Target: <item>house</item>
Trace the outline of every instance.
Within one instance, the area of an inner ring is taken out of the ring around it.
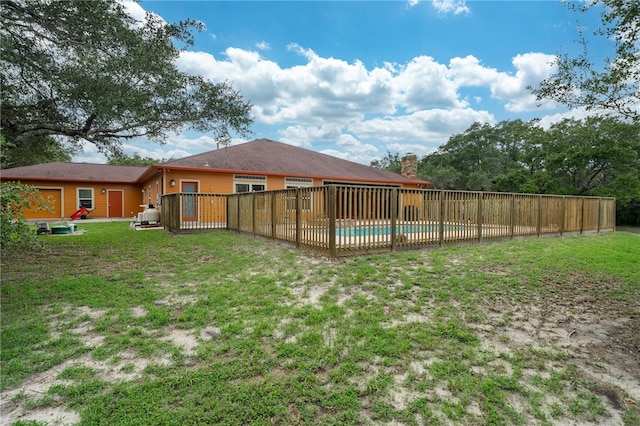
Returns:
[[[89,217],[111,217],[116,218],[131,217],[140,211],[140,204],[144,202],[141,192],[140,177],[148,167],[117,166],[97,164],[55,162],[1,170],[0,175],[1,181],[17,181],[38,188],[41,194],[50,200],[52,211],[26,209],[24,213],[27,219],[57,219],[68,218],[82,206],[91,212]]]
[[[90,217],[122,218],[135,216],[144,205],[161,203],[161,195],[179,192],[190,193],[210,193],[223,194],[336,184],[345,185],[390,186],[409,188],[425,188],[430,186],[429,182],[417,179],[416,172],[417,157],[409,155],[403,159],[404,174],[398,174],[356,163],[313,151],[266,139],[258,139],[251,142],[235,145],[148,167],[117,166],[96,164],[50,163],[3,170],[0,176],[1,181],[17,181],[37,187],[46,196],[51,196],[54,212],[25,212],[26,217],[31,219],[50,218],[69,218],[81,205],[91,211]]]

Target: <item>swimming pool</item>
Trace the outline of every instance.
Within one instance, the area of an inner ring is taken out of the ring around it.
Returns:
[[[336,235],[341,236],[355,237],[387,235],[391,234],[392,228],[390,225],[378,225],[374,226],[340,228],[336,229]],[[423,234],[432,233],[436,233],[440,230],[438,225],[430,225],[425,224],[421,225],[412,225],[396,226],[396,234],[402,234],[419,233]],[[459,231],[467,229],[469,227],[463,226],[456,226],[444,225],[444,231]]]

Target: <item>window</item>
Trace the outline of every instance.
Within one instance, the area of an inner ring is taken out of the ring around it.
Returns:
[[[77,198],[78,198],[79,207],[84,207],[88,209],[92,210],[94,205],[93,196],[93,188],[78,188]]]
[[[305,188],[313,186],[313,179],[309,178],[285,178],[285,189],[300,188]],[[311,193],[308,191],[303,191],[300,193],[301,199],[301,210],[311,210],[312,206],[311,199]],[[293,192],[291,196],[287,197],[286,206],[287,210],[296,210],[296,199]]]
[[[237,193],[249,192],[262,191],[266,190],[266,176],[236,175],[234,175],[234,192]]]
[[[294,178],[286,177],[285,180],[285,188],[289,188],[308,187],[313,186],[313,179],[309,178]]]

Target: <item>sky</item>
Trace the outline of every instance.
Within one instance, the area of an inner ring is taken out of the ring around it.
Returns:
[[[148,10],[171,22],[192,18],[204,23],[205,29],[195,35],[195,45],[180,54],[176,66],[183,72],[201,75],[214,82],[229,82],[252,106],[252,135],[245,139],[233,138],[232,145],[260,138],[271,139],[367,165],[389,153],[427,155],[476,122],[494,124],[506,120],[539,118],[546,126],[567,117],[583,118],[587,113],[579,109],[571,111],[551,101],[537,102],[527,87],[536,85],[554,72],[553,62],[557,54],[577,55],[583,48],[579,45],[580,29],[589,42],[590,55],[611,56],[613,42],[591,36],[600,26],[600,13],[577,13],[556,0],[521,1],[453,0],[335,1],[141,1],[137,3],[124,0],[130,14],[142,18]],[[216,143],[211,134],[184,132],[169,137],[164,146],[141,139],[124,142],[123,148],[126,153],[163,160],[180,158],[216,149]],[[73,161],[103,163],[107,159],[87,144],[83,153],[74,157]]]

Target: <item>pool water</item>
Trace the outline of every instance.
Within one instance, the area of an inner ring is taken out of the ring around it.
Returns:
[[[392,227],[389,225],[380,225],[380,226],[341,228],[336,230],[336,234],[340,236],[358,237],[363,236],[368,236],[387,235],[391,234]],[[396,234],[421,233],[423,234],[428,233],[437,233],[439,230],[439,226],[435,225],[407,225],[403,226],[396,226]],[[461,226],[445,226],[443,231],[453,231],[465,229],[467,227]]]

